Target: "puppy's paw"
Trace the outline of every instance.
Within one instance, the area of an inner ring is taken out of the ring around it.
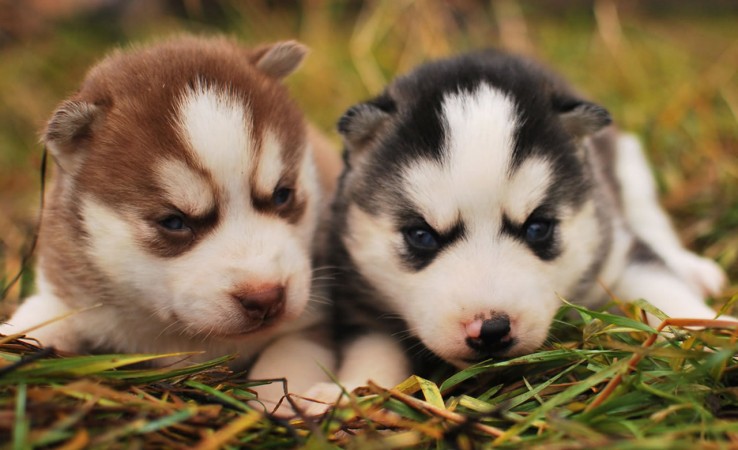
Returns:
[[[713,296],[719,294],[727,283],[727,277],[723,269],[713,260],[699,256],[689,251],[685,251],[668,258],[667,263],[677,274],[699,292],[702,296]]]
[[[314,417],[322,415],[332,407],[343,403],[347,400],[340,385],[330,382],[319,382],[303,393],[291,393],[289,399],[285,397],[281,384],[265,385],[252,388],[258,395],[258,402],[262,405],[266,412],[276,417],[287,419],[302,415],[308,417]],[[293,408],[293,404],[297,406],[299,412]]]
[[[312,386],[301,398],[299,405],[307,416],[318,416],[323,414],[334,406],[344,403],[347,399],[341,386],[332,382],[320,382]]]
[[[283,384],[278,382],[271,383],[250,388],[257,394],[257,399],[249,402],[253,407],[280,418],[290,418],[296,415],[288,399],[285,397]]]

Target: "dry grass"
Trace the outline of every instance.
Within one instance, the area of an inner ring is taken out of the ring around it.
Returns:
[[[503,0],[488,3],[466,0],[340,2],[336,0],[293,2],[183,1],[178,13],[156,7],[157,2],[131,2],[116,11],[76,13],[44,9],[15,12],[50,2],[0,2],[0,209],[0,280],[8,280],[17,272],[33,233],[37,204],[40,155],[37,132],[56,104],[75,89],[87,68],[114,46],[184,31],[230,33],[252,43],[295,37],[314,49],[302,70],[288,81],[293,93],[313,121],[330,134],[336,119],[349,105],[378,92],[389,79],[428,59],[484,46],[499,46],[534,55],[566,75],[589,96],[609,108],[618,123],[643,137],[668,206],[687,245],[719,261],[734,282],[716,302],[722,304],[738,295],[738,26],[738,9],[729,2],[672,2],[669,9],[649,11],[635,3],[607,1],[564,3]],[[375,394],[319,423],[282,423],[251,412],[242,403],[249,398],[249,383],[219,366],[195,368],[192,373],[134,373],[113,367],[125,357],[76,361],[89,375],[58,367],[61,361],[19,342],[2,344],[0,363],[0,441],[14,439],[16,448],[38,445],[98,446],[141,444],[153,446],[214,448],[223,443],[290,448],[298,444],[321,449],[327,444],[358,448],[412,446],[446,448],[490,446],[492,429],[504,430],[495,442],[565,448],[607,446],[623,448],[719,446],[738,445],[734,338],[719,332],[682,333],[656,343],[608,402],[587,411],[605,381],[627,370],[627,360],[650,335],[642,326],[613,317],[586,315],[580,322],[559,325],[558,343],[521,360],[493,363],[438,384],[423,384],[423,406],[405,396],[416,388],[412,382],[396,391],[373,387]],[[9,292],[0,310],[7,313],[32,287],[31,270]],[[450,391],[454,380],[479,371],[481,378]],[[12,367],[21,354],[40,360]],[[378,403],[399,415],[372,413]]]
[[[455,374],[438,383],[414,377],[391,389],[369,385],[321,418],[275,419],[247,402],[255,398],[250,388],[260,383],[225,370],[222,359],[184,369],[127,369],[122,366],[154,358],[146,355],[107,355],[60,358],[19,339],[0,341],[0,431],[13,440],[15,449],[62,445],[66,448],[127,448],[131,447],[200,448],[242,447],[259,448],[434,448],[465,449],[494,447],[589,448],[721,448],[738,445],[738,392],[736,388],[736,331],[717,321],[700,321],[698,325],[710,327],[704,331],[688,333],[678,327],[656,340],[656,331],[633,318],[589,311],[571,306],[566,309],[580,313],[580,319],[559,321],[549,346],[536,353],[510,360],[486,362]]]

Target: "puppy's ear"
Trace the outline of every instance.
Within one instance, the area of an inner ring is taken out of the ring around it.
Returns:
[[[596,104],[584,101],[571,99],[566,101],[554,101],[554,108],[558,111],[561,122],[565,130],[576,139],[580,139],[595,133],[613,122],[610,115],[606,109]]]
[[[43,142],[62,170],[69,172],[74,171],[82,158],[96,123],[104,113],[101,108],[93,104],[81,101],[67,100],[62,103],[53,114],[46,127],[42,137]]]
[[[278,79],[282,79],[296,70],[302,62],[308,51],[307,47],[293,40],[277,43],[256,49],[251,56],[251,60],[258,69],[271,77]]]
[[[365,153],[365,149],[375,141],[389,123],[392,115],[396,112],[396,106],[393,100],[387,94],[370,101],[355,105],[348,109],[338,121],[337,128],[345,143],[344,156],[344,162],[349,168],[357,163],[358,159]]]
[[[348,109],[338,121],[337,128],[344,140],[346,153],[344,157],[347,163],[356,158],[377,138],[390,121],[392,116],[396,111],[396,106],[393,100],[385,94],[371,101],[355,105]]]

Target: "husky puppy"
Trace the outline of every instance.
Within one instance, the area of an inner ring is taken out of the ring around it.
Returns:
[[[608,297],[607,289],[624,300],[645,298],[670,316],[712,318],[717,314],[703,303],[703,295],[718,293],[726,278],[718,265],[684,250],[657,199],[654,183],[637,140],[614,129],[608,111],[582,98],[563,81],[531,61],[496,51],[484,51],[430,63],[392,82],[380,96],[350,108],[337,124],[345,143],[345,169],[339,184],[332,227],[333,265],[339,269],[332,297],[338,309],[341,338],[346,342],[339,378],[349,390],[369,379],[392,386],[409,374],[408,357],[430,353],[460,368],[491,357],[508,357],[533,352],[543,343],[562,298],[587,306],[600,306]]]
[[[324,378],[320,365],[332,367],[332,353],[314,330],[324,314],[311,296],[312,267],[311,258],[319,217],[330,197],[331,173],[324,174],[322,187],[302,115],[280,81],[301,63],[307,48],[291,40],[250,50],[226,39],[182,37],[148,47],[114,52],[90,70],[77,93],[60,105],[47,124],[42,138],[55,163],[56,177],[43,212],[38,253],[38,294],[26,300],[0,332],[11,335],[71,313],[68,317],[29,332],[44,345],[71,352],[111,352],[142,353],[203,352],[185,362],[205,360],[228,354],[238,354],[235,366],[247,366],[259,352],[263,353],[251,372],[252,378],[290,377],[290,387],[297,392]],[[322,147],[318,158],[331,171],[331,150]],[[159,364],[185,363],[180,357],[154,361]]]

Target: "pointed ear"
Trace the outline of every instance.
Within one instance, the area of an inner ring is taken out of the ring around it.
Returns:
[[[101,108],[93,104],[81,101],[67,100],[59,106],[50,119],[43,134],[42,140],[58,164],[66,171],[71,171],[80,159],[87,141],[91,135],[94,125],[102,115]]]
[[[252,61],[257,68],[269,76],[278,79],[282,79],[296,70],[303,60],[308,51],[307,47],[295,41],[291,40],[281,42],[260,48],[254,51],[252,55]]]
[[[610,115],[606,109],[593,103],[577,100],[553,105],[558,111],[561,122],[565,130],[576,139],[580,139],[595,133],[613,122]]]
[[[368,102],[355,105],[348,109],[339,120],[337,126],[338,131],[343,137],[348,147],[353,148],[359,148],[365,145],[376,137],[377,135],[388,122],[396,110],[396,106],[393,100],[386,95],[383,95]]]

